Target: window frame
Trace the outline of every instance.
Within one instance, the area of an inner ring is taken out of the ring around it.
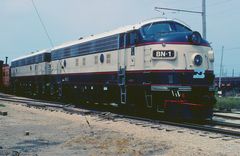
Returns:
[[[86,66],[86,57],[83,57],[82,60],[82,66]]]
[[[106,64],[111,64],[111,54],[110,53],[106,55]]]
[[[97,65],[99,61],[99,59],[98,55],[95,55],[94,58],[94,64]]]
[[[75,66],[78,67],[79,65],[79,58],[76,58],[75,61]]]

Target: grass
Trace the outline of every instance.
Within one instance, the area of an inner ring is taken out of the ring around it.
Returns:
[[[216,97],[217,101],[217,104],[216,102],[215,108],[220,109],[220,110],[223,109],[228,109],[226,110],[235,109],[240,109],[240,98],[236,97]]]
[[[5,105],[4,104],[0,104],[0,107],[5,107]]]

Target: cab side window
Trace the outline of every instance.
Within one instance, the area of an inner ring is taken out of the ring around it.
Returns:
[[[120,48],[124,48],[124,42],[126,42],[126,47],[129,47],[135,45],[139,43],[139,38],[138,33],[137,31],[133,31],[128,33],[127,34],[121,34],[120,37],[120,42],[119,40],[120,44]],[[125,35],[126,35],[126,41],[124,41],[125,39]]]
[[[130,45],[134,45],[138,43],[138,36],[136,31],[132,32],[130,34]]]
[[[124,34],[120,34],[120,38],[119,40],[120,44],[119,42],[119,48],[124,48]]]

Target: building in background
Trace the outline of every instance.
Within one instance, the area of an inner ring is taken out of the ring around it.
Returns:
[[[10,86],[10,68],[6,61],[4,65],[4,61],[0,60],[0,88],[1,90],[5,90],[9,88]]]
[[[4,64],[3,67],[2,72],[3,78],[2,76],[3,82],[3,88],[9,88],[10,84],[10,68],[8,64]]]
[[[222,92],[222,96],[240,96],[240,77],[222,77],[221,80],[221,86],[218,90]],[[218,88],[219,82],[219,77],[216,77],[215,80],[215,87]]]

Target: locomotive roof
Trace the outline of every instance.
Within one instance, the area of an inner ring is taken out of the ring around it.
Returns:
[[[55,50],[63,48],[77,44],[82,43],[89,41],[114,35],[122,33],[131,31],[137,29],[138,29],[143,26],[147,24],[155,22],[168,21],[175,21],[179,23],[179,22],[187,27],[186,24],[183,23],[174,19],[159,18],[155,18],[155,19],[148,20],[132,25],[130,25],[118,28],[114,30],[105,32],[100,34],[88,36],[81,39],[64,43],[61,45],[55,47],[51,50]]]
[[[48,53],[50,53],[50,50],[44,49],[46,50],[43,50],[36,52],[33,53],[28,55],[22,56],[12,60],[12,62],[23,59],[27,58],[41,54]]]
[[[187,25],[179,21],[174,19],[160,18],[156,18],[154,19],[146,20],[142,22],[132,25],[125,26],[114,30],[105,32],[100,34],[88,36],[87,37],[83,37],[83,39],[76,40],[64,43],[62,45],[56,46],[55,47],[51,49],[47,49],[31,54],[16,58],[17,59],[12,60],[12,62],[15,61],[19,60],[33,56],[35,56],[44,53],[50,53],[51,51],[63,48],[77,44],[78,44],[93,40],[110,36],[115,35],[122,33],[131,31],[137,29],[138,29],[143,26],[147,24],[155,22],[168,21],[175,21],[180,23],[186,26]]]

